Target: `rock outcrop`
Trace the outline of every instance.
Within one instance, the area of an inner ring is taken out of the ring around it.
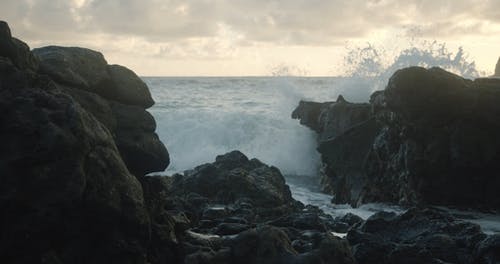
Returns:
[[[324,130],[319,130],[319,149],[324,165],[322,182],[325,189],[335,196],[334,202],[348,202],[354,205],[367,202],[387,202],[407,205],[424,204],[437,204],[480,207],[500,208],[500,200],[494,191],[500,187],[500,166],[497,161],[500,160],[500,141],[497,136],[500,131],[500,107],[500,79],[484,79],[468,80],[438,68],[426,69],[418,67],[411,67],[396,72],[391,78],[385,90],[376,92],[372,95],[369,106],[357,105],[370,109],[370,113],[359,119],[354,119],[352,111],[335,111],[329,118],[331,124],[342,120],[359,120],[357,124],[333,127],[338,132],[325,134]],[[322,105],[315,113],[320,113],[315,117],[308,116],[308,125],[316,131],[328,123],[322,118],[329,109],[340,103],[336,102]],[[297,112],[303,113],[308,111],[301,110]],[[301,102],[299,109],[304,106]]]
[[[147,263],[161,257],[174,261],[178,258],[179,251],[175,237],[159,236],[151,226],[159,222],[164,225],[163,233],[173,232],[176,223],[170,219],[152,218],[152,210],[158,202],[148,198],[155,195],[153,190],[145,194],[138,178],[131,173],[130,165],[123,161],[127,154],[120,150],[116,143],[121,131],[138,130],[154,134],[154,120],[143,111],[129,111],[129,115],[139,112],[148,118],[138,117],[132,121],[146,120],[134,126],[128,118],[118,118],[110,105],[115,103],[104,99],[100,95],[82,90],[80,84],[53,81],[68,78],[87,81],[86,85],[90,85],[102,75],[106,75],[106,68],[100,69],[97,64],[85,69],[85,62],[104,61],[102,55],[86,57],[93,52],[73,55],[82,65],[65,65],[59,70],[73,71],[51,75],[42,74],[49,65],[42,57],[40,71],[38,67],[38,57],[32,54],[26,44],[11,37],[7,23],[0,21],[0,108],[2,112],[0,119],[0,134],[4,143],[0,149],[0,209],[2,213],[0,229],[0,262],[5,263]],[[137,175],[158,168],[143,163],[144,168]],[[162,168],[168,166],[168,160],[162,159]],[[80,72],[85,78],[78,79]],[[143,155],[138,151],[132,155]]]
[[[342,134],[354,126],[369,119],[371,115],[371,106],[367,103],[352,103],[348,102],[340,95],[335,102],[316,103],[314,102],[301,101],[292,114],[292,118],[300,119],[301,124],[305,125],[317,132],[320,142],[335,138],[337,136]]]
[[[418,203],[500,208],[500,198],[495,194],[500,184],[500,163],[500,141],[497,135],[500,131],[500,108],[498,104],[500,100],[500,80],[490,79],[467,80],[438,68],[426,69],[414,67],[397,71],[390,80],[384,93],[385,109],[377,113],[378,120],[384,127],[375,140],[367,166],[368,179],[362,201],[379,201],[396,202],[404,204],[414,204]]]
[[[312,129],[318,133],[318,150],[321,154],[323,166],[321,170],[321,183],[323,191],[334,195],[333,201],[337,203],[355,203],[361,192],[365,184],[366,176],[365,164],[374,139],[381,127],[375,120],[372,113],[372,105],[365,103],[352,103],[348,102],[341,96],[334,102],[318,103],[301,101],[292,114],[292,118],[300,119],[301,124],[305,125]]]
[[[128,169],[135,175],[139,177],[152,172],[165,170],[169,163],[169,154],[155,132],[156,126],[155,120],[145,109],[152,106],[154,102],[146,85],[134,72],[122,66],[116,65],[108,65],[103,55],[99,52],[83,48],[71,47],[48,46],[42,48],[34,49],[33,52],[40,61],[40,73],[47,75],[57,83],[59,87],[68,91],[74,99],[109,129]]]

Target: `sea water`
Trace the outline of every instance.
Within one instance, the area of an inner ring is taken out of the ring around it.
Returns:
[[[291,119],[291,113],[301,100],[332,101],[342,92],[341,88],[346,79],[340,78],[263,77],[220,77],[200,78],[192,77],[182,78],[145,78],[156,103],[150,110],[158,124],[158,134],[167,147],[171,156],[171,164],[166,173],[181,172],[207,162],[213,162],[216,156],[234,150],[240,150],[250,158],[257,158],[263,162],[277,167],[285,174],[312,176],[317,174],[319,163],[319,155],[316,149],[316,134],[306,127],[299,125],[298,120]],[[351,90],[345,97],[354,101],[368,101],[369,91],[360,86],[359,90]]]
[[[143,78],[148,85],[156,104],[149,110],[157,121],[157,132],[170,153],[171,163],[163,174],[172,175],[195,167],[204,163],[212,163],[216,156],[235,150],[240,150],[250,158],[256,158],[269,165],[277,167],[284,175],[291,189],[293,197],[305,204],[312,204],[335,217],[351,212],[365,219],[378,211],[404,212],[404,208],[383,204],[367,204],[357,208],[342,204],[331,204],[331,195],[321,193],[317,187],[320,156],[316,149],[316,133],[291,118],[291,113],[301,100],[323,101],[334,101],[340,93],[348,100],[355,102],[366,102],[374,88],[368,84],[374,80],[367,78],[302,77],[147,77]],[[454,214],[469,221],[480,224],[486,233],[500,233],[500,215],[473,212],[449,211]]]
[[[296,77],[286,76],[264,77],[143,77],[149,87],[156,104],[149,110],[157,121],[157,132],[167,147],[170,154],[171,164],[163,174],[170,175],[188,170],[204,163],[212,163],[216,156],[238,149],[250,158],[256,158],[267,164],[277,167],[284,175],[290,187],[294,198],[306,204],[312,204],[334,216],[341,216],[349,212],[356,214],[365,219],[380,210],[404,213],[404,208],[381,204],[367,204],[355,209],[347,205],[336,205],[331,203],[331,196],[320,192],[317,185],[320,162],[315,133],[291,118],[291,114],[301,99],[319,102],[334,101],[340,95],[350,102],[367,102],[373,91],[383,89],[389,78],[396,70],[412,65],[418,65],[427,67],[438,66],[466,77],[473,78],[478,76],[474,64],[467,61],[461,48],[457,53],[450,53],[441,45],[432,44],[423,48],[412,47],[402,50],[392,63],[383,66],[380,58],[373,55],[378,53],[371,46],[351,51],[346,59],[350,73],[344,77]],[[500,215],[481,213],[472,211],[466,212],[443,208],[460,218],[479,224],[486,233],[500,233]]]

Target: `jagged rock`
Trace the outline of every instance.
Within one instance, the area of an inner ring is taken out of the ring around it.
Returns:
[[[298,105],[292,113],[292,119],[299,119],[300,123],[301,124],[306,126],[318,133],[321,133],[322,129],[322,125],[319,121],[319,117],[321,113],[331,102],[320,103],[305,101],[301,100]]]
[[[330,140],[324,141],[319,144],[318,150],[321,154],[323,165],[321,182],[323,190],[334,195],[333,201],[336,203],[348,203],[356,205],[365,185],[367,181],[366,164],[374,140],[380,130],[380,125],[372,118],[354,127],[340,135]]]
[[[281,206],[287,206],[294,203],[289,188],[280,172],[277,168],[266,165],[256,159],[249,160],[245,155],[238,151],[234,151],[217,157],[215,163],[201,165],[192,170],[185,172],[184,176],[176,177],[173,183],[173,188],[174,194],[180,194],[193,192],[208,198],[215,203],[219,203],[226,204],[233,203],[242,198],[248,198],[255,206],[266,208]]]
[[[368,263],[388,263],[395,264],[402,263],[474,263],[474,255],[475,245],[487,237],[480,230],[478,225],[457,220],[445,213],[432,209],[421,209],[413,208],[399,216],[392,213],[381,212],[374,215],[348,232],[347,238],[352,247],[354,256],[359,264]]]
[[[292,118],[300,119],[301,124],[305,125],[318,133],[319,141],[320,142],[335,138],[336,136],[340,135],[354,126],[369,119],[371,115],[371,105],[364,103],[349,103],[340,95],[335,102],[316,103],[314,102],[300,101],[299,106],[292,112]]]
[[[40,71],[48,75],[57,82],[64,85],[81,89],[97,94],[107,99],[119,102],[124,104],[135,105],[145,108],[152,106],[154,102],[146,84],[132,71],[120,65],[108,65],[103,55],[99,52],[84,48],[74,47],[49,46],[32,50],[40,60]]]
[[[321,113],[318,118],[307,116],[308,120],[319,120],[313,125],[320,134],[319,147],[323,162],[322,184],[325,191],[334,194],[334,202],[356,205],[369,202],[386,202],[406,205],[431,204],[500,208],[500,198],[495,194],[500,185],[500,165],[496,161],[500,160],[500,140],[497,136],[500,132],[500,79],[482,78],[471,81],[437,68],[410,67],[396,72],[390,79],[386,89],[372,94],[369,105],[350,104],[340,100],[336,103],[317,104],[303,103],[296,114],[307,113],[307,105],[312,104],[325,110],[317,109],[313,113]],[[330,124],[332,133],[324,127]]]
[[[7,23],[3,21],[0,21],[0,57],[9,58],[14,65],[20,69],[28,70],[36,72],[38,68],[38,60],[33,55],[30,50],[27,44],[17,39],[12,37],[10,29]]]
[[[334,201],[337,203],[356,203],[363,188],[366,176],[364,165],[370,150],[373,140],[379,131],[380,127],[372,116],[372,105],[364,103],[363,104],[349,103],[340,95],[335,102],[318,103],[301,101],[292,114],[292,118],[297,118],[301,120],[300,122],[314,130],[318,133],[318,150],[321,154],[323,165],[321,172],[321,185],[324,192],[334,194]]]

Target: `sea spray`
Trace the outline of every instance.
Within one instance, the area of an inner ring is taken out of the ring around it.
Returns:
[[[350,49],[344,61],[345,77],[305,77],[289,76],[308,72],[304,69],[282,65],[272,70],[273,77],[209,77],[144,78],[150,88],[156,103],[150,110],[158,122],[158,134],[170,152],[171,163],[166,174],[181,172],[207,162],[212,162],[216,156],[237,149],[252,157],[257,158],[268,164],[278,167],[285,174],[316,176],[320,166],[320,157],[316,150],[316,135],[290,118],[291,113],[301,99],[322,102],[335,100],[340,93],[350,102],[366,102],[373,91],[383,89],[393,72],[404,67],[417,65],[427,67],[439,66],[467,77],[477,77],[479,74],[473,62],[469,62],[465,52],[461,49],[454,53],[447,50],[445,43],[425,42],[401,49],[396,56],[391,56],[382,49],[370,44]]]
[[[207,162],[212,162],[216,156],[237,149],[250,157],[254,157],[279,168],[286,174],[315,175],[319,165],[319,156],[315,149],[315,136],[313,132],[304,127],[299,126],[290,118],[290,114],[300,99],[306,97],[306,91],[312,99],[327,98],[328,89],[335,82],[335,78],[327,78],[313,82],[317,87],[303,79],[297,78],[271,78],[145,78],[157,103],[151,110],[157,121],[159,136],[166,145],[171,155],[171,164],[167,173],[181,172]]]

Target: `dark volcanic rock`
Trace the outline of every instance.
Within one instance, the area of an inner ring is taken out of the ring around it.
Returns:
[[[38,61],[34,55],[30,51],[28,45],[21,41],[11,36],[11,32],[9,27],[7,23],[3,21],[0,21],[0,57],[9,58],[14,65],[20,69],[23,69],[33,71],[37,71],[38,67]]]
[[[186,171],[184,176],[176,177],[173,183],[173,190],[175,194],[179,194],[193,192],[208,198],[217,203],[233,203],[242,198],[247,198],[256,206],[266,208],[281,206],[287,206],[294,203],[289,188],[280,172],[277,168],[268,166],[256,159],[248,160],[248,158],[239,151],[234,151],[217,157],[215,163],[201,165],[190,171]]]
[[[127,166],[132,173],[136,175],[144,175],[148,173],[165,170],[169,164],[169,155],[167,150],[155,132],[156,124],[153,116],[143,109],[136,106],[124,105],[119,103],[111,102],[111,108],[116,120],[115,140],[119,150]]]
[[[102,54],[98,52],[83,48],[50,46],[33,50],[41,60],[41,72],[47,74],[57,82],[61,88],[67,89],[74,99],[93,115],[110,130],[121,154],[129,170],[135,175],[139,177],[151,172],[164,171],[169,164],[169,156],[167,150],[155,132],[156,124],[152,116],[144,109],[154,104],[147,86],[137,75],[127,68],[117,65],[108,65]]]
[[[367,181],[366,164],[374,140],[380,130],[380,125],[372,118],[354,127],[342,134],[332,139],[320,143],[318,150],[321,154],[323,165],[321,184],[322,184],[323,190],[334,195],[334,203],[348,203],[356,205],[360,195]]]
[[[422,68],[414,67],[396,72],[390,80],[384,96],[386,108],[378,114],[378,119],[384,127],[374,141],[372,152],[367,163],[367,172],[369,181],[365,184],[365,191],[360,198],[363,202],[377,201],[394,202],[405,204],[425,203],[491,207],[500,208],[500,199],[496,193],[500,183],[499,165],[500,155],[500,140],[497,135],[500,131],[500,104],[500,80],[495,79],[470,81],[437,68],[427,70]]]
[[[488,237],[479,243],[476,247],[475,256],[477,264],[478,263],[491,264],[495,264],[500,263],[500,235],[496,234]]]
[[[262,226],[241,233],[237,236],[227,242],[230,246],[230,255],[232,259],[232,263],[280,263],[284,264],[293,263],[327,263],[354,264],[355,261],[351,253],[351,249],[346,241],[326,234],[320,240],[313,250],[300,254],[291,246],[291,243],[286,233],[277,228],[269,226]]]
[[[414,208],[399,216],[392,213],[378,213],[348,232],[347,238],[352,247],[354,256],[359,264],[368,263],[402,263],[474,263],[475,259],[474,252],[476,245],[486,237],[477,225],[460,221],[446,214],[433,209],[420,209]]]
[[[99,52],[84,48],[74,47],[49,46],[32,50],[40,60],[40,71],[48,75],[56,81],[61,84],[89,91],[97,94],[107,99],[119,102],[124,104],[135,105],[145,108],[152,106],[154,102],[146,84],[132,71],[120,65],[108,65],[103,55]]]
[[[301,124],[306,126],[318,133],[321,133],[322,129],[322,125],[319,121],[319,117],[324,109],[330,104],[332,104],[332,102],[319,103],[315,102],[303,101],[301,100],[298,105],[292,113],[292,119],[299,119]]]
[[[2,58],[0,65],[0,108],[3,114],[0,119],[0,136],[5,141],[0,151],[0,209],[3,213],[1,228],[2,236],[0,242],[2,262],[11,263],[37,262],[48,257],[64,262],[125,263],[136,263],[144,258],[141,247],[147,239],[148,219],[144,205],[142,190],[138,181],[127,170],[108,130],[55,85],[50,79],[19,70]]]
[[[165,208],[165,190],[164,185],[143,183],[145,193],[136,177],[131,174],[122,160],[122,155],[117,149],[113,135],[117,122],[108,101],[95,94],[56,83],[46,75],[40,75],[35,72],[36,64],[27,46],[23,44],[12,51],[12,44],[22,43],[10,37],[10,31],[4,22],[0,22],[0,121],[0,135],[3,141],[0,151],[0,209],[2,213],[0,220],[0,262],[5,263],[164,263],[168,261],[180,262],[180,250],[176,230],[182,230],[183,225],[180,217],[169,215]],[[151,133],[150,119],[147,130]]]
[[[156,123],[153,117],[141,107],[130,105],[126,105],[107,100],[96,94],[82,90],[65,86],[59,86],[64,89],[83,107],[94,116],[111,131],[116,144],[125,163],[130,171],[137,176],[142,176],[148,173],[165,170],[169,164],[169,155],[167,149],[159,139],[155,132],[156,128]]]
[[[315,110],[306,111],[308,103],[302,103],[294,115],[300,117],[299,113],[309,113],[308,120],[319,120],[311,126],[319,132],[319,151],[323,157],[322,184],[325,191],[334,194],[334,201],[340,203],[348,202],[354,205],[369,202],[387,202],[407,205],[424,204],[436,204],[500,208],[500,197],[496,194],[500,184],[500,138],[496,135],[500,134],[500,79],[484,78],[471,81],[438,68],[426,69],[419,67],[411,67],[396,72],[391,78],[385,90],[376,92],[371,96],[370,105],[349,104],[340,99],[338,103],[312,104]],[[319,113],[317,118],[310,116]],[[331,130],[325,129],[330,124]]]
[[[109,65],[108,68],[109,74],[112,81],[112,85],[105,92],[105,97],[125,104],[143,106],[141,107],[147,108],[151,107],[154,103],[148,88],[147,86],[134,72],[127,68],[119,65]]]
[[[277,228],[269,226],[263,226],[261,227],[243,232],[230,241],[231,258],[238,261],[240,263],[291,263],[297,253],[292,247],[289,239],[285,232]]]
[[[371,115],[371,105],[364,103],[365,104],[349,103],[341,96],[339,96],[336,102],[332,102],[320,103],[301,101],[292,114],[292,118],[299,119],[301,123],[316,131],[319,135],[319,142],[335,138],[336,136],[340,135],[354,126],[369,119]]]
[[[342,96],[339,96],[336,102],[317,103],[301,101],[292,114],[292,117],[300,119],[301,123],[309,127],[318,133],[318,150],[321,154],[323,165],[321,172],[321,184],[323,191],[333,194],[335,203],[347,203],[356,204],[365,183],[367,175],[366,176],[365,164],[374,139],[380,130],[380,126],[372,116],[372,105],[365,103],[359,104],[347,102]]]
[[[103,55],[99,52],[84,48],[74,47],[47,46],[47,47],[34,49],[33,52],[40,60],[40,72],[49,75],[55,81],[62,84],[86,90],[101,95],[103,87],[110,78],[107,69],[107,63]]]

